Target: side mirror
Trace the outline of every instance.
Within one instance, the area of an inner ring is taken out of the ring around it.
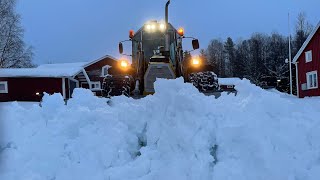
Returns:
[[[199,49],[200,45],[199,47],[199,43],[198,39],[194,39],[193,41],[192,39],[192,45],[194,50]]]
[[[120,41],[119,46],[119,53],[122,54],[123,54],[123,45]]]

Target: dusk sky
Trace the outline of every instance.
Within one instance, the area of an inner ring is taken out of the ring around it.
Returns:
[[[94,60],[107,54],[116,57],[120,57],[118,53],[118,42],[128,38],[128,33],[129,29],[138,30],[146,21],[154,19],[159,20],[164,20],[164,6],[167,0],[112,0],[19,0],[17,10],[22,15],[22,24],[25,29],[25,39],[28,44],[33,46],[35,55],[34,60],[35,64],[86,61]],[[294,27],[294,23],[299,12],[305,12],[310,23],[315,26],[320,21],[320,0],[172,0],[169,13],[169,21],[176,27],[184,27],[187,35],[198,37],[201,44],[201,48],[206,48],[210,40],[214,38],[219,38],[224,39],[229,36],[236,40],[249,37],[252,33],[257,32],[270,33],[274,31],[287,35],[288,33],[287,17],[289,11],[291,15],[291,30],[293,33]],[[127,53],[131,50],[127,48]]]

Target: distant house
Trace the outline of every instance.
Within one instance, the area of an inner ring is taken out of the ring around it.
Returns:
[[[51,94],[56,93],[61,93],[65,100],[70,98],[74,89],[80,87],[92,90],[97,96],[101,96],[101,91],[103,79],[108,73],[109,68],[117,64],[117,60],[110,56],[106,56],[91,62],[68,63],[56,64],[49,64],[41,65],[37,68],[19,69],[0,69],[0,102],[13,101],[40,101],[44,92]]]
[[[320,22],[304,43],[303,45],[294,58],[293,61],[297,68],[296,69],[298,75],[296,80],[297,86],[298,97],[302,98],[310,96],[320,96],[319,78],[320,76]]]

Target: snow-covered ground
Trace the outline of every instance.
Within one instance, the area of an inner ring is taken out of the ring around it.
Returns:
[[[41,105],[37,102],[14,102],[16,103],[20,106],[24,107],[22,108],[32,109],[33,105]],[[1,109],[5,107],[5,106],[9,106],[12,105],[12,102],[0,102],[0,111],[1,113]]]
[[[216,179],[227,180],[320,180],[320,98],[310,98],[300,99],[273,91],[265,91],[251,84],[247,80],[227,79],[222,81],[236,84],[239,92],[237,96],[224,94],[218,99],[201,95],[191,84],[184,84],[182,79],[176,80],[157,80],[156,85],[157,94],[138,100],[122,97],[114,97],[108,104],[106,99],[101,99],[93,96],[89,90],[77,89],[66,107],[60,95],[45,96],[41,107],[35,104],[25,107],[17,103],[11,103],[0,106],[1,137],[0,142],[0,179],[7,180],[68,180],[73,179],[82,180],[149,180],[153,179],[198,180]]]

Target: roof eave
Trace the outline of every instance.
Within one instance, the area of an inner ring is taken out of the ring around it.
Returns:
[[[87,68],[87,67],[100,61],[106,58],[109,58],[114,60],[117,61],[117,59],[109,55],[106,55],[98,59],[88,63],[89,64],[84,65],[83,68]]]

